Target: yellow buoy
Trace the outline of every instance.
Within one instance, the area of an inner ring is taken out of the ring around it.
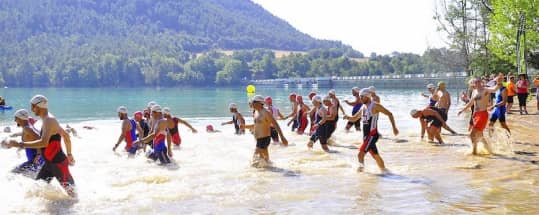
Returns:
[[[251,84],[246,87],[246,92],[250,94],[255,93],[256,89],[254,85]]]

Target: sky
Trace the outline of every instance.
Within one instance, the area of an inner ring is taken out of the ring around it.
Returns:
[[[441,33],[436,31],[436,22],[433,18],[435,9],[435,0],[252,0],[276,16],[283,19],[300,31],[319,39],[339,40],[368,56],[372,52],[379,54],[389,54],[394,51],[421,54],[429,47],[437,48],[446,46],[444,42],[445,38]]]

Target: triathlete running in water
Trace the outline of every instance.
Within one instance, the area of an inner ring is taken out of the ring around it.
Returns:
[[[122,141],[125,140],[126,144],[124,148],[129,154],[131,156],[135,156],[137,149],[142,148],[132,143],[137,140],[137,131],[140,137],[143,133],[142,129],[139,125],[134,119],[129,119],[128,115],[128,111],[126,107],[121,106],[117,108],[118,117],[122,121],[121,132],[118,138],[117,142],[113,148],[113,151],[115,151]]]
[[[179,122],[180,123],[188,127],[193,133],[197,133],[197,130],[193,127],[186,121],[180,118],[176,117],[171,114],[170,108],[166,107],[161,110],[165,119],[166,119],[168,123],[168,127],[167,129],[169,133],[172,140],[172,142],[175,146],[179,146],[181,143],[181,137],[179,133],[178,126]]]
[[[364,167],[364,158],[366,153],[369,152],[376,162],[378,166],[382,172],[386,172],[385,164],[382,158],[379,154],[377,149],[376,144],[380,136],[378,132],[377,125],[379,112],[388,116],[392,126],[394,136],[398,135],[399,131],[396,127],[393,115],[391,112],[381,105],[371,100],[371,91],[367,88],[365,88],[360,91],[360,95],[363,105],[360,111],[353,116],[345,116],[345,119],[348,119],[352,121],[357,120],[360,118],[363,120],[363,143],[359,149],[358,158],[359,164],[358,171],[363,171]]]
[[[229,110],[232,114],[232,120],[230,121],[221,123],[221,125],[233,124],[235,129],[235,134],[237,135],[241,135],[245,134],[245,129],[243,129],[242,130],[241,125],[245,125],[245,120],[242,115],[238,110],[238,108],[236,104],[234,103],[230,103],[229,106]]]

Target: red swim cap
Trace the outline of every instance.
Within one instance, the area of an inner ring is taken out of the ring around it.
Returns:
[[[265,103],[269,105],[273,104],[272,103],[272,98],[269,96],[265,98]]]
[[[291,100],[295,100],[296,98],[296,94],[294,93],[290,93],[289,97]]]
[[[212,125],[207,125],[206,127],[206,131],[209,132],[213,132],[214,130]]]
[[[134,114],[135,119],[139,120],[142,119],[143,113],[140,111],[136,111]]]
[[[299,103],[303,103],[303,99],[301,95],[298,95],[296,98],[297,102]]]
[[[317,95],[316,94],[315,92],[311,92],[311,94],[310,92],[308,96],[311,101],[313,97]]]

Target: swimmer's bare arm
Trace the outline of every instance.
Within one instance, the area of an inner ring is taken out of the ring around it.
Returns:
[[[423,117],[420,117],[419,119],[421,127],[421,138],[424,138],[425,133],[427,125],[427,123],[425,121]]]
[[[288,141],[287,140],[284,136],[282,131],[279,125],[271,114],[268,113],[270,112],[266,112],[265,115],[266,120],[270,121],[274,126],[278,133],[281,139],[282,144],[286,146],[288,145]]]
[[[60,126],[58,122],[54,118],[48,117],[43,121],[42,132],[42,136],[38,139],[34,141],[30,141],[24,142],[20,146],[24,148],[45,148],[48,144],[52,135],[57,133],[58,131],[57,130]],[[15,145],[11,145],[14,146],[19,146],[15,140]]]
[[[128,120],[123,120],[122,123],[121,133],[119,137],[118,138],[117,142],[113,148],[113,151],[117,150],[116,149],[125,138],[125,135],[124,135],[130,128],[130,122],[129,124]]]
[[[396,126],[396,125],[393,114],[388,110],[386,108],[379,104],[375,104],[375,105],[373,108],[373,113],[380,112],[386,115],[389,119],[393,128],[393,132],[395,136],[398,135],[399,132]]]
[[[184,120],[180,118],[178,118],[178,122],[181,123],[190,128],[193,133],[197,133],[197,131],[193,126],[192,128],[191,124]]]
[[[14,133],[9,136],[11,137],[15,137],[22,136],[22,132],[16,132],[18,133]]]
[[[342,106],[341,104],[340,106],[340,103],[338,99],[336,99],[336,100],[339,105],[338,104],[339,108],[343,114],[343,115],[346,114]],[[339,110],[336,110],[336,112],[337,114]]]
[[[295,103],[293,103],[293,111],[283,119],[287,119],[292,117],[292,118],[296,116],[297,112],[297,104]]]
[[[474,101],[475,100],[471,99],[470,100],[466,105],[466,106],[459,111],[457,115],[461,115],[460,114],[473,106]]]
[[[233,124],[234,123],[232,119],[231,121],[229,121],[221,123],[221,125]]]
[[[278,113],[279,120],[284,120],[285,119],[281,112],[279,110]]]
[[[455,134],[456,132],[449,127],[446,123],[446,122],[443,118],[437,111],[430,110],[426,109],[428,110],[424,110],[427,111],[432,115],[438,120],[441,122],[442,122],[442,127],[449,131],[450,131],[450,132]]]
[[[352,116],[345,115],[344,118],[344,119],[348,119],[349,122],[355,122],[360,119],[361,119],[361,117],[363,113],[364,109],[362,107],[357,113]]]
[[[71,143],[70,136],[63,128],[60,128],[60,134],[64,139],[64,144],[66,149],[67,157],[68,155],[68,160],[70,165],[74,165],[75,161],[72,154],[72,147]]]

